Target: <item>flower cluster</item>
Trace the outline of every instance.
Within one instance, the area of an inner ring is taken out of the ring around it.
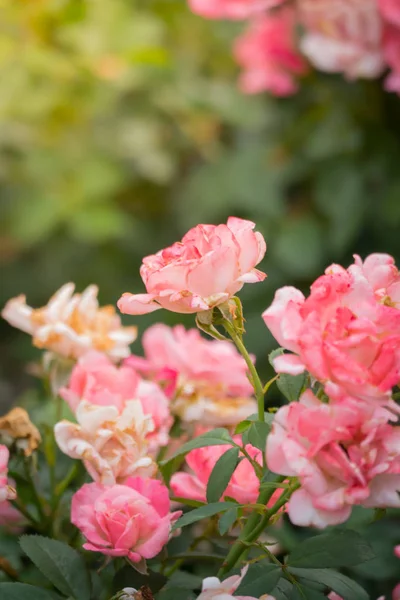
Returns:
[[[189,5],[194,12],[207,18],[218,19],[250,19],[249,29],[237,40],[234,52],[239,63],[245,69],[241,79],[241,87],[247,94],[267,90],[278,96],[288,96],[297,90],[296,78],[307,73],[307,61],[320,71],[341,73],[349,79],[362,78],[376,78],[389,71],[385,81],[385,88],[389,91],[400,93],[400,6],[397,0],[293,0],[287,3],[280,0],[189,0]],[[299,25],[301,30],[300,36],[295,35]]]

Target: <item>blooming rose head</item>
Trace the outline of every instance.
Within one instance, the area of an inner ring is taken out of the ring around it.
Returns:
[[[382,32],[382,21],[380,17],[376,0],[298,0],[299,19],[305,28],[306,32],[302,39],[301,49],[313,65],[322,71],[333,72],[341,72],[350,78],[364,77],[369,78],[375,78],[381,74],[385,65],[381,46]]]
[[[348,395],[368,401],[375,400],[381,403],[389,402],[392,389],[400,380],[400,311],[392,306],[391,302],[382,301],[381,294],[393,293],[391,284],[383,291],[375,286],[381,284],[376,268],[364,273],[368,260],[361,267],[359,263],[346,270],[336,265],[331,266],[312,286],[310,295],[306,300],[300,291],[290,287],[284,287],[277,291],[273,303],[263,314],[264,321],[280,345],[295,354],[284,354],[274,359],[274,366],[277,372],[297,374],[307,370],[324,385],[326,393],[334,400],[344,400]],[[392,281],[385,276],[384,283]]]
[[[395,264],[394,258],[387,254],[374,253],[368,256],[364,261],[357,255],[354,256],[356,262],[348,269],[354,271],[359,269],[362,275],[365,277],[372,288],[377,299],[384,304],[390,306],[395,307],[400,309],[400,273]]]
[[[7,500],[15,499],[16,495],[15,489],[9,485],[8,479],[7,477],[8,471],[9,451],[7,447],[3,445],[0,445],[0,504]]]
[[[264,256],[266,249],[265,240],[259,232],[253,232],[255,223],[234,217],[230,217],[226,225],[199,225],[192,229],[183,237],[182,241],[143,259],[140,273],[148,293],[134,295],[125,292],[118,302],[118,306],[122,313],[133,314],[144,314],[163,308],[180,313],[195,313],[208,310],[226,301],[242,288],[245,283],[254,283],[263,280],[266,275],[255,268]]]
[[[189,6],[193,12],[209,19],[244,19],[260,11],[274,7],[282,3],[285,0],[189,0]]]
[[[121,414],[115,406],[96,406],[83,399],[76,409],[77,424],[64,420],[56,424],[54,430],[56,441],[62,452],[73,458],[83,460],[86,468],[94,480],[106,485],[111,485],[124,482],[127,478],[133,475],[151,476],[157,468],[148,454],[149,450],[147,436],[154,428],[151,417],[145,415],[140,401],[136,400],[127,401]]]
[[[155,451],[168,443],[169,431],[173,421],[169,407],[169,400],[157,383],[143,380],[132,368],[126,366],[116,367],[107,356],[99,352],[91,351],[79,359],[72,371],[68,386],[61,389],[59,393],[68,403],[71,409],[75,412],[80,402],[84,400],[93,405],[106,407],[111,406],[116,408],[121,415],[128,401],[133,400],[139,400],[145,415],[152,418],[154,429],[147,434],[147,439],[151,451]]]
[[[295,47],[295,11],[289,8],[283,8],[271,14],[262,15],[252,22],[249,29],[235,43],[235,57],[239,64],[245,69],[240,79],[240,86],[245,93],[256,93],[267,90],[278,96],[289,96],[296,92],[298,87],[296,77],[303,74],[307,71],[307,65]]]
[[[130,355],[129,346],[136,338],[136,327],[122,327],[120,319],[112,306],[99,307],[97,297],[98,289],[95,285],[90,286],[81,294],[74,294],[75,285],[68,283],[59,289],[44,308],[34,309],[27,305],[25,296],[19,296],[10,300],[2,311],[2,317],[13,326],[33,336],[33,344],[37,347],[46,349],[69,358],[76,359],[92,348],[106,353],[113,359],[117,360]]]
[[[129,477],[124,484],[107,487],[98,483],[85,484],[73,495],[71,510],[71,522],[79,528],[86,539],[85,549],[116,557],[127,557],[131,562],[136,563],[155,557],[167,543],[170,536],[172,523],[180,516],[181,512],[170,513],[170,503],[168,490],[160,481],[138,477]]]
[[[383,408],[370,406],[355,399],[333,405],[322,403],[309,390],[304,393],[299,401],[280,408],[276,414],[270,434],[267,439],[266,455],[268,468],[279,474],[299,477],[301,488],[291,496],[288,506],[288,516],[294,524],[302,526],[315,526],[320,528],[344,522],[350,515],[352,506],[359,504],[368,507],[400,507],[400,429],[388,423],[393,414]]]

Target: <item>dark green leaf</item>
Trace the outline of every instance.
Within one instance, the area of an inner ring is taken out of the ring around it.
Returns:
[[[179,528],[184,527],[198,521],[215,515],[221,512],[224,512],[236,506],[233,502],[217,502],[215,503],[209,504],[193,510],[185,514],[173,525],[172,529],[175,530]]]
[[[0,583],[0,600],[55,600],[55,598],[61,598],[48,591],[35,586],[21,583]]]
[[[291,574],[305,582],[310,581],[324,584],[329,590],[333,590],[343,598],[343,600],[369,600],[369,596],[365,590],[357,583],[348,577],[331,569],[311,569],[290,567],[289,570]]]
[[[282,571],[280,567],[274,564],[263,562],[250,565],[245,576],[236,592],[238,596],[256,596],[258,597],[264,594],[272,592],[282,575]]]
[[[195,594],[189,590],[183,588],[177,587],[167,587],[162,590],[156,595],[157,600],[194,600]]]
[[[360,534],[353,530],[337,530],[329,533],[325,533],[307,539],[301,543],[291,552],[287,561],[289,565],[298,567],[321,568],[329,568],[350,567],[373,559],[375,555],[370,545]]]
[[[71,596],[79,600],[89,600],[91,593],[90,579],[83,560],[77,551],[62,542],[41,536],[35,535],[23,535],[20,540],[20,544],[23,550],[35,565],[59,591],[67,596]]]
[[[200,589],[202,584],[203,578],[193,574],[186,571],[181,571],[177,570],[179,571],[174,572],[168,581],[165,587],[171,587],[189,589],[189,590]]]
[[[232,508],[227,511],[220,517],[218,525],[218,529],[221,536],[224,536],[229,530],[233,524],[234,524],[238,517],[238,508]]]
[[[208,503],[218,502],[222,496],[239,462],[239,448],[231,448],[224,453],[217,461],[211,473],[208,481],[206,494]]]
[[[293,596],[294,586],[287,580],[283,578],[280,578],[273,590],[271,592],[272,597],[276,600],[293,600]]]
[[[253,422],[251,426],[248,431],[248,442],[265,453],[266,443],[267,437],[271,430],[271,426],[269,423],[257,421],[258,422]]]
[[[159,573],[149,570],[147,575],[143,575],[127,564],[115,574],[112,585],[114,592],[116,592],[126,587],[132,587],[138,589],[143,586],[148,586],[154,594],[161,589],[167,582],[167,578]]]

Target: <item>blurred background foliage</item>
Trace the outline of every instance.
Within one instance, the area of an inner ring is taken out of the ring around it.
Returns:
[[[0,181],[2,286],[0,296],[1,306],[10,297],[25,292],[31,305],[41,306],[60,285],[72,279],[80,290],[93,281],[99,285],[101,303],[115,303],[122,291],[142,291],[138,273],[141,258],[180,238],[188,228],[200,222],[222,222],[231,214],[254,220],[267,239],[269,249],[263,265],[269,276],[266,283],[247,287],[242,294],[247,316],[248,344],[261,365],[267,365],[267,354],[275,345],[259,317],[279,285],[292,284],[305,288],[333,261],[348,265],[354,251],[364,255],[374,251],[388,251],[400,259],[400,100],[383,92],[381,82],[347,82],[338,77],[312,73],[302,81],[301,91],[291,99],[277,100],[266,95],[245,97],[236,90],[237,69],[231,56],[231,43],[241,29],[241,24],[206,21],[189,13],[185,0],[1,0],[0,73]],[[24,362],[38,355],[25,336],[2,322],[0,382],[6,404],[33,382],[24,372]],[[182,316],[162,313],[136,319],[141,331],[154,320],[179,321]]]

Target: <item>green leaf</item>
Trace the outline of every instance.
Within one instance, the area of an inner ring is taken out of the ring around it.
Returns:
[[[47,590],[39,588],[35,586],[22,583],[0,583],[0,598],[3,600],[54,600],[61,597],[55,595],[51,592]]]
[[[260,562],[249,566],[248,570],[245,576],[237,590],[236,594],[239,596],[254,596],[258,597],[264,594],[269,593],[275,588],[282,575],[282,571],[280,567],[274,564],[264,562]]]
[[[374,558],[375,554],[369,543],[358,533],[353,530],[336,530],[329,533],[324,533],[307,539],[303,542],[297,545],[295,549],[291,552],[288,558],[287,563],[291,566],[307,568],[328,568],[351,567],[370,560]]]
[[[220,517],[218,525],[218,529],[221,536],[224,536],[229,530],[233,524],[234,524],[238,517],[238,508],[232,508],[227,511]]]
[[[237,434],[241,434],[247,430],[248,430],[252,423],[253,422],[247,419],[239,423],[236,427],[234,433]]]
[[[142,574],[137,571],[133,567],[126,565],[115,574],[112,585],[114,592],[116,592],[126,587],[132,587],[138,589],[141,587],[146,585],[155,593],[161,589],[167,582],[167,578],[159,573],[149,570],[147,575]]]
[[[182,588],[192,590],[196,589],[200,589],[202,584],[203,579],[197,575],[195,575],[186,571],[182,571],[178,570],[172,574],[165,587],[171,587]]]
[[[208,503],[218,502],[222,496],[239,462],[239,448],[231,448],[224,453],[217,461],[210,475],[207,487],[206,495]]]
[[[156,596],[157,600],[195,600],[195,594],[189,590],[179,587],[167,587],[159,592]]]
[[[365,590],[357,583],[348,577],[331,569],[313,569],[289,567],[288,571],[293,575],[300,578],[305,582],[309,581],[323,584],[330,590],[334,591],[338,594],[345,600],[369,600],[369,596]]]
[[[238,506],[231,502],[217,502],[215,503],[209,504],[193,510],[185,514],[173,525],[172,530],[175,530],[186,526],[198,521],[215,515],[221,512],[223,512]]]
[[[223,428],[218,428],[213,430],[209,431],[182,445],[174,455],[169,459],[160,464],[164,466],[179,456],[183,456],[194,449],[210,446],[219,445],[227,445],[225,444],[235,445],[227,429]]]
[[[249,428],[247,438],[249,443],[263,452],[265,452],[267,436],[269,435],[271,428],[271,424],[269,423],[257,421],[252,423],[251,427]],[[268,415],[270,421],[272,422],[273,418],[273,415]]]
[[[35,565],[57,589],[65,595],[74,597],[77,600],[90,600],[91,592],[90,578],[82,558],[75,550],[62,542],[41,536],[35,535],[25,535],[20,538],[20,544],[23,550]]]
[[[302,390],[306,382],[307,375],[304,373],[295,376],[283,373],[281,373],[277,381],[277,387],[286,398],[291,402],[298,400]],[[274,359],[284,354],[284,348],[278,348],[270,353],[268,359],[273,368],[274,366]]]

